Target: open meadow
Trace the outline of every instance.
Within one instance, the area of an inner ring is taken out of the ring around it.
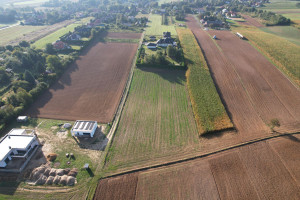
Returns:
[[[112,169],[130,166],[134,166],[136,163],[149,162],[149,159],[164,159],[166,157],[174,155],[180,155],[187,151],[195,148],[199,148],[199,140],[196,126],[190,102],[186,88],[185,70],[162,68],[141,67],[135,70],[128,96],[119,125],[115,134],[113,142],[106,160],[106,167]]]
[[[177,35],[177,33],[175,29],[174,25],[162,25],[162,16],[160,15],[155,14],[151,14],[150,16],[149,14],[149,19],[148,26],[147,26],[145,34],[148,35],[158,35],[162,36],[163,32],[171,32],[171,35]]]
[[[76,27],[86,23],[87,22],[92,18],[89,17],[87,18],[81,19],[81,20],[64,27],[63,27],[56,31],[38,40],[34,43],[32,45],[39,49],[41,49],[45,48],[47,43],[52,43],[59,39],[62,36],[67,33],[71,31],[72,33]]]
[[[23,26],[20,25],[16,26],[2,30],[0,30],[0,36],[1,40],[0,41],[0,45],[5,45],[11,41],[23,36],[26,34],[39,30],[44,28],[46,26]]]
[[[292,26],[268,26],[270,27],[265,27],[260,29],[268,33],[274,34],[287,40],[299,46],[300,46],[300,30]]]

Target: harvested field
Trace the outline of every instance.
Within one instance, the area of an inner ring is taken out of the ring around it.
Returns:
[[[117,108],[131,68],[133,59],[137,49],[138,44],[118,43],[95,43],[81,55],[75,64],[68,68],[61,78],[32,105],[27,112],[28,115],[35,117],[71,120],[83,119],[88,120],[95,120],[102,123],[107,123],[112,121],[115,112]]]
[[[40,39],[51,33],[68,25],[74,23],[74,20],[67,20],[62,22],[47,26],[43,26],[39,29],[28,33],[25,32],[21,35],[14,39],[6,43],[12,45],[16,45],[20,42],[24,40],[29,42],[30,41],[35,41]],[[26,27],[28,26],[23,26]]]
[[[295,178],[299,170],[295,167],[300,165],[300,159],[294,159],[292,166],[288,165],[291,161],[291,155],[286,159],[281,159],[276,152],[282,152],[294,154],[300,151],[299,139],[300,135],[292,135],[271,139],[267,141],[262,141],[211,155],[203,158],[199,158],[195,160],[138,172],[101,180],[99,183],[94,199],[118,199],[112,196],[119,193],[123,194],[130,187],[135,188],[131,182],[121,182],[132,177],[136,177],[137,182],[135,198],[131,195],[132,199],[273,199],[277,200],[286,199],[300,199],[300,191],[299,184]],[[122,185],[118,188],[111,190],[113,194],[101,192],[110,186],[110,180],[115,185]],[[289,145],[291,145],[290,150],[286,151]],[[275,147],[276,151],[271,149]],[[132,193],[130,189],[128,193]],[[292,139],[288,137],[297,138]]]
[[[141,37],[142,33],[137,33],[121,32],[110,32],[105,36],[107,37],[115,39],[139,39]]]
[[[264,27],[264,25],[259,22],[255,19],[247,15],[241,14],[241,16],[245,19],[244,23],[243,21],[239,21],[237,22],[243,25],[254,26],[260,28],[260,27]]]
[[[232,115],[233,121],[240,132],[248,132],[248,136],[258,132],[262,136],[267,130],[267,125],[275,118],[279,119],[281,126],[289,126],[293,123],[299,130],[300,110],[300,91],[278,70],[269,61],[247,42],[240,39],[230,32],[226,31],[209,31],[209,35],[217,35],[216,45],[209,37],[208,33],[200,29],[194,18],[189,17],[188,25],[192,30],[200,43],[210,67],[223,97]],[[217,57],[220,59],[215,59]]]
[[[95,198],[93,199],[115,199],[130,200],[135,199],[136,191],[137,184],[138,178],[137,174],[129,174],[131,175],[120,176],[115,178],[107,179],[100,180],[95,194]]]
[[[161,159],[165,160],[165,157],[171,157],[175,154],[180,155],[187,151],[192,151],[196,148],[199,148],[199,140],[196,126],[186,87],[185,70],[167,69],[163,69],[147,67],[142,67],[135,70],[128,96],[118,127],[115,134],[113,142],[106,161],[106,168],[116,167],[135,166],[142,161],[149,162],[150,157],[152,160]]]

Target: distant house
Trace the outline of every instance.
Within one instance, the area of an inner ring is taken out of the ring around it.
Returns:
[[[147,43],[146,45],[148,49],[156,49],[157,48],[157,44],[153,43]]]
[[[25,164],[27,160],[30,159],[32,155],[36,150],[39,145],[39,143],[36,136],[32,130],[32,133],[28,135],[25,129],[12,129],[9,133],[4,136],[0,141],[0,169],[2,168],[6,168],[10,161],[11,162],[14,158],[18,159],[22,159]]]
[[[171,38],[162,38],[164,39],[159,39],[157,42],[157,46],[164,47],[170,46],[171,45],[175,46],[176,44],[177,43],[173,41],[175,40]]]
[[[70,49],[71,47],[67,44],[61,41],[62,40],[57,40],[57,41],[52,43],[53,46],[55,50],[60,51],[61,50]]]
[[[97,128],[97,122],[95,121],[89,121],[77,120],[74,125],[71,131],[72,136],[81,137],[93,137]]]
[[[171,33],[169,32],[163,32],[163,37],[166,38],[170,38],[171,37]]]
[[[223,25],[223,22],[222,22],[218,20],[214,21],[207,21],[204,23],[204,27],[208,27],[212,25],[216,27],[219,27]]]
[[[148,38],[152,41],[155,41],[156,39],[156,37],[155,36],[151,36]]]
[[[81,36],[79,34],[73,33],[71,34],[67,37],[67,40],[76,41],[81,40]]]

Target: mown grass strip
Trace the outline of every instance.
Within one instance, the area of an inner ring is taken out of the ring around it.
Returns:
[[[242,34],[258,49],[274,63],[277,67],[291,78],[295,82],[298,87],[300,87],[300,46],[299,46],[288,41],[287,40],[272,34],[266,33],[256,28],[237,28],[233,29],[238,31]]]
[[[187,77],[188,88],[192,104],[193,110],[197,125],[198,131],[200,135],[210,132],[217,131],[225,129],[232,128],[233,126],[222,103],[214,84],[211,76],[206,62],[201,50],[192,32],[188,29],[177,29],[177,32],[182,45],[186,64],[187,64],[188,68],[186,75]]]

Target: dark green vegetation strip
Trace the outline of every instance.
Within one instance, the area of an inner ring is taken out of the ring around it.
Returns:
[[[194,113],[197,124],[198,130],[200,135],[210,132],[231,128],[234,127],[230,120],[223,105],[216,89],[205,60],[200,48],[197,43],[192,32],[188,29],[177,29],[178,35],[182,45],[184,53],[185,61],[188,67],[187,75],[187,79],[189,91]]]

